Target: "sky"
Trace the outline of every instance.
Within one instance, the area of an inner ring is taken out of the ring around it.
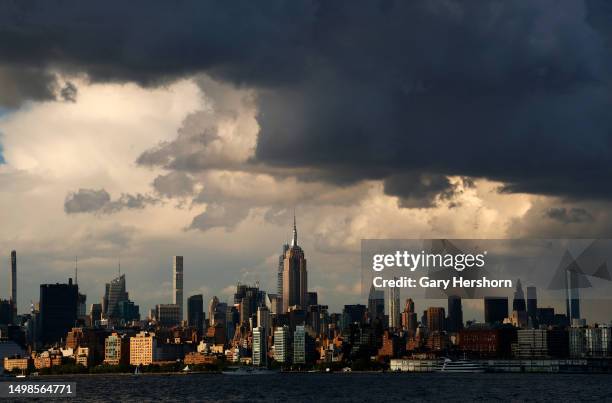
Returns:
[[[120,271],[126,274],[128,291],[144,313],[155,304],[171,302],[171,256],[185,256],[185,297],[196,293],[228,299],[237,282],[258,283],[266,290],[275,292],[277,256],[290,236],[293,211],[297,217],[299,240],[308,260],[309,286],[332,311],[339,311],[344,303],[366,302],[360,286],[360,240],[366,238],[424,238],[611,237],[612,121],[610,25],[612,7],[606,1],[550,0],[527,2],[438,0],[407,2],[388,0],[370,1],[170,2],[108,2],[104,5],[56,0],[0,3],[0,256],[0,284],[8,284],[9,251],[18,250],[19,312],[38,300],[38,284],[63,282],[72,275],[78,255],[78,282],[89,304],[100,301],[106,283]],[[466,302],[466,318],[481,316],[477,302]],[[8,298],[8,286],[2,286],[0,296]]]

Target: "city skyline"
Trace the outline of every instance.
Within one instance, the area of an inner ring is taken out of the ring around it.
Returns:
[[[202,295],[204,301],[212,302],[213,298],[221,297],[218,303],[226,304],[231,301],[231,296],[235,296],[235,286],[241,284],[240,280],[229,286],[228,294],[225,299],[223,295],[212,291],[210,295],[205,295],[201,292],[189,293],[183,293],[182,289],[183,269],[183,256],[175,256],[171,258],[172,263],[169,269],[173,282],[171,286],[171,301],[157,300],[151,308],[160,309],[159,306],[177,306],[177,317],[181,320],[190,321],[186,311],[182,311],[181,306],[189,305],[189,298]],[[92,304],[100,304],[104,317],[114,318],[118,315],[119,303],[125,301],[133,305],[135,301],[130,301],[126,287],[125,273],[121,273],[121,266],[119,265],[119,274],[106,284],[106,289],[101,299],[97,300],[90,297],[87,301],[86,312],[89,316]],[[382,293],[385,297],[384,305],[390,327],[398,327],[400,323],[405,323],[401,307],[404,300],[413,301],[410,294],[405,291],[401,296],[401,288],[392,288],[376,290],[371,286],[368,296],[361,292],[349,303],[365,304],[372,309],[372,293]],[[585,319],[590,323],[609,323],[611,318],[603,316],[593,318],[590,305],[600,301],[592,300],[579,300],[577,295],[572,294],[571,299],[539,299],[540,308],[551,308],[557,313],[563,314],[568,313],[572,317]],[[296,219],[294,215],[293,222],[291,244],[283,244],[284,253],[279,260],[277,268],[273,265],[270,272],[272,288],[261,287],[268,294],[275,294],[278,290],[278,280],[281,266],[286,272],[291,264],[284,264],[297,256],[298,262],[303,259],[304,263],[294,264],[297,275],[296,279],[300,279],[300,268],[305,269],[304,251],[298,245]],[[504,312],[500,317],[512,319],[510,313],[514,311],[529,311],[529,315],[524,320],[526,324],[528,318],[534,315],[533,308],[527,308],[535,299],[525,299],[524,290],[531,295],[537,295],[536,287],[528,285],[523,289],[520,279],[517,278],[516,287],[505,296],[506,301],[512,299],[511,309]],[[458,323],[462,326],[466,321],[487,322],[487,305],[486,298],[471,299],[467,298],[459,299],[459,308],[461,318]],[[421,299],[417,298],[418,304],[428,309],[446,302],[440,299]],[[279,308],[286,312],[291,305],[306,306],[306,303],[289,304],[287,295],[281,295],[280,299]],[[11,265],[10,269],[12,273],[17,270],[16,261],[16,251],[11,251],[10,259]],[[145,317],[150,310],[146,305],[141,311],[141,317]],[[339,313],[348,301],[344,301],[343,305],[331,310]],[[573,306],[585,304],[588,308],[582,311]],[[65,284],[62,280],[47,284]],[[251,284],[257,284],[260,288],[260,280],[256,280]],[[448,314],[452,315],[450,300]],[[180,298],[182,303],[177,305],[176,298]],[[76,279],[77,270],[75,262],[74,274]],[[295,289],[299,290],[303,288],[298,284]],[[463,309],[468,313],[464,319]],[[292,297],[298,301],[303,297]],[[244,285],[248,287],[251,283],[245,282]],[[308,295],[308,285],[304,287]],[[22,315],[30,311],[20,311]],[[415,304],[411,301],[413,309]],[[293,253],[292,248],[297,248]],[[571,291],[576,294],[576,289]],[[572,308],[567,304],[572,303]],[[306,294],[303,298],[309,298]],[[604,315],[608,313],[605,309]],[[82,294],[82,287],[79,294]]]
[[[612,231],[609,184],[609,120],[608,77],[606,10],[601,1],[565,2],[557,8],[537,2],[480,7],[471,3],[435,1],[430,4],[358,2],[350,6],[300,3],[284,8],[271,4],[233,14],[220,5],[184,3],[171,11],[178,17],[170,21],[163,5],[123,5],[122,12],[83,5],[68,7],[62,3],[21,8],[11,3],[3,7],[2,24],[12,40],[1,43],[0,83],[7,83],[0,97],[0,206],[4,231],[0,235],[0,283],[8,282],[5,257],[12,249],[19,252],[18,308],[25,310],[36,297],[35,279],[49,283],[71,276],[74,256],[79,256],[79,278],[85,292],[97,299],[120,259],[129,278],[134,276],[132,295],[144,308],[171,297],[167,269],[171,256],[184,255],[193,269],[183,293],[226,294],[237,279],[274,288],[269,272],[278,259],[279,245],[290,240],[289,227],[294,206],[302,222],[300,243],[308,250],[309,283],[333,307],[358,296],[360,239],[427,238],[611,237]],[[173,21],[194,21],[191,36]],[[236,35],[225,35],[220,20],[236,30]]]

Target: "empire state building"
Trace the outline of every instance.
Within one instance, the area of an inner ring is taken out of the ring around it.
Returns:
[[[284,254],[283,267],[283,283],[282,306],[283,312],[289,311],[290,307],[296,306],[305,310],[307,303],[308,288],[307,285],[307,264],[302,248],[298,246],[296,222],[294,215],[293,232],[293,238],[290,246]]]

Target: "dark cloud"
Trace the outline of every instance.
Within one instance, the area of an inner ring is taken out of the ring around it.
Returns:
[[[43,70],[26,66],[4,65],[0,63],[0,101],[0,105],[10,108],[14,108],[18,107],[24,102],[28,100],[40,101],[55,100],[57,85],[56,77],[52,74]]]
[[[72,102],[76,102],[78,91],[77,87],[71,82],[67,82],[64,86],[60,91],[60,98],[65,101]]]
[[[115,2],[100,4],[55,1],[7,2],[0,4],[0,51],[3,66],[13,69],[24,66],[44,72],[54,69],[67,73],[86,73],[94,81],[134,81],[143,85],[159,85],[182,76],[204,71],[216,79],[256,89],[259,130],[255,161],[280,168],[312,169],[318,178],[336,183],[349,183],[365,179],[384,179],[387,193],[399,196],[406,206],[426,206],[449,191],[447,175],[483,177],[503,182],[505,192],[522,192],[578,198],[610,199],[612,192],[607,184],[612,180],[612,134],[609,35],[612,12],[604,1],[547,0],[528,2],[436,0],[417,2],[382,0],[377,1],[295,2]],[[141,164],[166,165],[178,170],[205,169],[227,160],[175,159],[171,143],[141,157]],[[422,177],[432,178],[431,184],[423,186]]]
[[[124,209],[141,209],[151,204],[156,204],[160,200],[148,195],[144,195],[139,193],[135,195],[124,193],[115,200],[111,200],[110,194],[104,189],[94,190],[96,189],[84,189],[82,188],[75,192],[69,192],[65,198],[64,207],[64,211],[68,214],[85,213],[110,214],[118,212]]]
[[[165,175],[160,175],[154,179],[153,186],[156,191],[163,196],[170,197],[180,197],[187,196],[192,194],[195,183],[193,179],[188,175],[183,172],[175,171]]]
[[[399,203],[400,207],[411,208],[422,208],[433,207],[435,201],[437,196],[443,199],[450,199],[455,192],[455,186],[451,183],[447,177],[440,175],[431,175],[408,173],[406,174],[393,175],[384,180],[384,189],[386,193],[399,196]]]
[[[570,209],[563,207],[552,207],[545,212],[545,216],[553,220],[566,224],[589,222],[593,222],[594,218],[588,211],[583,208],[570,208]]]
[[[64,211],[68,214],[79,213],[96,212],[102,209],[110,203],[110,195],[106,190],[102,189],[97,190],[93,189],[80,189],[76,192],[70,192],[66,197],[64,204]]]

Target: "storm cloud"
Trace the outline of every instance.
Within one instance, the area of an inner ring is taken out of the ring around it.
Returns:
[[[567,199],[610,199],[612,140],[609,31],[612,13],[604,1],[545,0],[533,2],[435,0],[419,2],[382,1],[330,2],[139,2],[104,4],[50,1],[2,3],[0,11],[0,49],[2,68],[17,72],[22,65],[40,72],[40,88],[10,97],[14,105],[19,99],[52,97],[47,92],[59,75],[86,75],[93,82],[132,81],[144,86],[158,86],[202,71],[217,80],[254,91],[259,131],[251,163],[284,169],[301,170],[303,180],[315,179],[344,185],[370,179],[383,180],[386,193],[397,197],[405,207],[430,207],[453,192],[448,176],[484,178],[503,183],[503,192],[551,195]],[[139,163],[183,171],[205,170],[234,162],[199,153],[188,155],[180,142],[164,144],[140,157]],[[217,140],[216,134],[203,128],[198,145],[206,149]],[[27,81],[16,74],[17,83]]]

